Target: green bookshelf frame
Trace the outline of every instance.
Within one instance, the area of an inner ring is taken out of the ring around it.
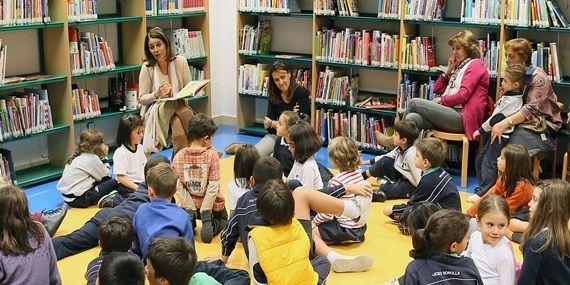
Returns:
[[[86,25],[92,25],[109,24],[129,22],[142,22],[143,18],[142,16],[122,16],[115,14],[101,14],[103,15],[98,15],[98,19],[90,21],[74,21],[68,22],[68,27],[76,27]]]
[[[0,26],[0,32],[11,31],[27,30],[40,29],[56,28],[60,28],[64,26],[64,22],[50,22],[48,23],[29,24],[23,25],[10,25]]]
[[[206,15],[206,12],[202,11],[198,12],[178,13],[168,14],[154,15],[150,16],[146,16],[146,20],[159,20],[172,19],[176,19],[190,17],[201,17]]]

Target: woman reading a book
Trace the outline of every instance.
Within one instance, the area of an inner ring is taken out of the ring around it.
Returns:
[[[143,145],[148,156],[152,152],[158,151],[164,146],[168,146],[171,139],[174,148],[173,155],[186,146],[187,142],[186,130],[188,129],[188,123],[194,114],[192,109],[188,105],[186,100],[180,100],[164,102],[157,102],[158,99],[172,97],[176,94],[191,81],[190,71],[186,58],[172,53],[170,40],[158,26],[149,31],[144,41],[145,60],[139,76],[140,103],[142,107],[141,114],[145,121],[145,128]]]
[[[267,86],[267,91],[269,99],[267,113],[264,119],[264,128],[269,132],[255,146],[261,155],[269,156],[273,151],[275,143],[277,138],[276,133],[276,129],[280,115],[284,111],[295,111],[301,116],[310,116],[311,108],[310,110],[309,91],[296,83],[291,68],[279,60],[272,64],[269,70],[270,77]],[[241,145],[237,143],[233,143],[226,148],[226,153],[230,154],[234,154]]]
[[[471,202],[482,196],[495,184],[497,177],[497,159],[500,155],[503,146],[499,143],[505,131],[515,125],[514,132],[510,135],[508,144],[519,144],[525,146],[530,155],[538,155],[551,151],[554,147],[553,138],[555,138],[562,125],[561,108],[557,102],[557,97],[553,90],[549,76],[541,69],[530,65],[532,50],[530,42],[522,37],[506,41],[505,47],[506,53],[506,62],[508,66],[518,64],[526,66],[526,85],[523,98],[524,102],[523,107],[516,113],[493,125],[490,135],[482,136],[482,143],[490,139],[491,143],[481,151],[482,162],[476,164],[478,178],[481,184],[475,196],[470,197]],[[504,92],[501,88],[500,97]]]

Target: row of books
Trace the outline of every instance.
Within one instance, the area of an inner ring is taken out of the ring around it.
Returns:
[[[34,24],[47,23],[51,22],[48,7],[48,0],[2,0],[0,3],[0,25],[4,26],[7,25],[21,25]]]
[[[239,0],[238,5],[238,10],[244,12],[249,12],[272,13],[291,13],[300,12],[300,9],[298,0]]]
[[[369,149],[380,150],[374,135],[375,130],[388,135],[393,135],[393,128],[388,126],[388,119],[367,114],[349,111],[343,112],[320,108],[315,111],[315,129],[325,142],[329,142],[336,137],[340,136],[349,137],[355,140],[360,147]]]
[[[97,20],[97,13],[98,9],[97,0],[68,0],[67,3],[68,22],[83,21],[90,21]]]
[[[189,66],[190,68],[190,75],[191,81],[200,80],[205,80],[205,73],[203,69],[202,68],[198,68],[193,66]]]
[[[10,150],[4,148],[0,148],[0,177],[4,179],[5,181],[14,184],[12,185],[17,185],[17,181],[14,168],[11,152]]]
[[[315,5],[314,10],[314,14],[317,15],[330,15],[334,16],[336,14],[335,9],[335,0],[315,0],[314,5]]]
[[[85,74],[108,71],[115,68],[112,51],[105,39],[92,32],[82,32],[80,35],[78,28],[69,28],[69,37],[70,55],[72,74],[74,75]]]
[[[462,3],[461,13],[461,17],[460,21],[464,23],[491,24],[495,25],[499,25],[501,16],[500,12],[501,8],[501,0],[463,0]]]
[[[533,66],[542,68],[553,82],[561,82],[562,79],[558,57],[558,52],[557,43],[554,42],[548,43],[539,42],[541,43],[536,43],[536,48],[534,48],[532,54],[531,59],[531,63]]]
[[[379,0],[378,7],[378,18],[391,19],[399,19],[400,15],[399,17],[400,0]]]
[[[488,69],[488,71],[491,77],[497,77],[498,73],[498,65],[500,50],[500,44],[495,33],[487,33],[485,39],[478,39],[478,46],[481,52],[481,58],[484,62]]]
[[[7,54],[7,45],[2,44],[2,40],[0,38],[0,85],[4,85],[5,83],[6,68]]]
[[[434,89],[435,80],[430,77],[428,79],[428,83],[422,83],[419,81],[410,79],[409,74],[404,74],[398,90],[399,94],[398,110],[402,110],[407,109],[409,100],[413,98],[420,98],[428,100],[431,100],[435,98]]]
[[[27,135],[44,131],[53,128],[53,124],[51,108],[49,103],[48,92],[46,89],[25,89],[23,93],[7,96],[2,96],[0,100],[0,141],[8,139]]]
[[[348,16],[357,17],[359,16],[358,7],[358,0],[337,0],[337,5],[338,15],[343,16]]]
[[[414,20],[435,21],[442,20],[445,12],[446,0],[406,0],[406,4],[405,19],[410,20]]]
[[[349,28],[341,31],[324,27],[321,31],[317,31],[315,38],[316,45],[315,58],[321,61],[334,62],[397,68],[398,64],[399,45],[399,35],[396,34],[384,33],[378,30],[369,31],[371,30],[354,31]]]
[[[329,66],[323,71],[319,72],[319,75],[316,93],[316,102],[321,103],[340,105],[348,105],[354,103],[358,96],[359,84],[359,79],[358,75],[348,76],[341,71],[331,69]]]
[[[83,89],[80,85],[73,84],[72,89],[72,98],[73,120],[79,120],[83,119],[96,117],[101,115],[101,110],[99,102],[99,97],[93,89],[87,90]]]
[[[428,70],[431,68],[436,66],[436,58],[435,37],[413,37],[407,35],[403,37],[403,43],[402,48],[403,48],[401,61],[404,69],[423,70]]]
[[[244,64],[239,67],[238,82],[238,92],[242,94],[247,94],[261,96],[268,96],[267,91],[270,78],[269,71],[271,64],[267,63],[260,63],[256,64]],[[310,91],[311,85],[311,70],[302,68],[291,71],[296,83],[297,84],[304,87]]]
[[[239,53],[244,54],[265,54],[270,52],[271,46],[271,39],[272,33],[270,24],[270,20],[261,20],[255,25],[246,25],[241,29],[239,34],[240,40]]]
[[[507,25],[518,26],[527,26],[543,28],[552,27],[560,27],[567,28],[568,23],[564,15],[555,1],[545,0],[505,0],[506,10],[505,20]]]
[[[146,10],[146,16],[153,16],[167,14],[177,14],[197,12],[201,12],[205,11],[204,0],[145,0]]]
[[[187,58],[193,58],[202,57],[206,56],[203,39],[201,31],[188,31],[188,29],[183,28],[179,29],[166,30],[167,35],[168,35],[172,45],[172,50],[177,54],[183,56]]]
[[[309,69],[305,69],[301,68],[293,71],[293,76],[295,76],[295,82],[300,86],[302,86],[308,90],[312,89],[311,88],[311,70]]]

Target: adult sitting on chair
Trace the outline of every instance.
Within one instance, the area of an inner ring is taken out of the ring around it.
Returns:
[[[554,92],[548,75],[541,69],[530,65],[532,50],[529,41],[523,38],[511,39],[505,44],[507,65],[520,64],[527,67],[527,85],[525,89],[524,104],[520,111],[504,119],[493,126],[490,135],[482,136],[482,143],[491,138],[491,143],[484,148],[480,157],[476,162],[477,175],[480,186],[475,195],[469,197],[469,201],[474,201],[485,194],[495,183],[498,176],[497,171],[497,159],[500,155],[502,147],[500,141],[503,134],[511,127],[515,126],[514,132],[510,135],[509,144],[519,144],[525,146],[531,156],[538,155],[551,151],[554,147],[553,139],[561,128],[562,123],[560,108],[557,103],[557,97]],[[500,95],[502,96],[504,92],[501,88]]]
[[[487,104],[489,81],[489,76],[486,65],[480,58],[480,51],[475,38],[471,31],[464,30],[451,37],[448,43],[454,52],[448,61],[447,71],[439,76],[434,85],[434,93],[440,95],[431,101],[419,98],[412,98],[404,115],[405,118],[415,121],[420,129],[428,130],[428,129],[454,133],[464,133],[469,140],[473,140],[472,133],[479,128],[484,120]],[[379,142],[388,141],[380,137]]]

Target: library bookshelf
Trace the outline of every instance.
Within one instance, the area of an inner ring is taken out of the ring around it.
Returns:
[[[40,87],[48,90],[50,104],[53,117],[54,127],[46,131],[2,141],[0,145],[14,152],[34,152],[30,149],[23,149],[16,144],[5,144],[10,142],[26,140],[35,137],[46,137],[49,162],[15,169],[18,186],[27,187],[59,178],[68,159],[75,149],[78,136],[76,126],[98,122],[105,124],[111,119],[117,120],[124,114],[138,114],[139,110],[119,111],[101,107],[101,115],[91,118],[73,120],[72,84],[116,75],[122,73],[137,81],[144,54],[143,44],[149,25],[171,28],[174,21],[178,26],[192,30],[201,30],[206,55],[196,58],[188,58],[188,65],[202,67],[205,73],[205,78],[210,78],[210,72],[208,55],[209,49],[208,1],[204,0],[204,11],[148,16],[145,10],[145,1],[137,0],[115,0],[116,12],[108,14],[98,14],[96,20],[84,21],[73,21],[69,19],[67,1],[49,1],[49,11],[51,22],[42,24],[0,26],[0,36],[5,33],[14,33],[24,30],[36,30],[38,34],[40,73],[49,75],[44,78],[13,83],[0,86],[0,92],[6,94],[30,87]],[[102,72],[73,75],[70,64],[69,27],[81,29],[86,26],[98,28],[106,25],[116,25],[118,54],[114,69]],[[195,111],[210,114],[210,88],[208,85],[205,96],[189,99],[189,104]],[[100,101],[107,100],[100,97]],[[114,153],[110,153],[111,160]]]

